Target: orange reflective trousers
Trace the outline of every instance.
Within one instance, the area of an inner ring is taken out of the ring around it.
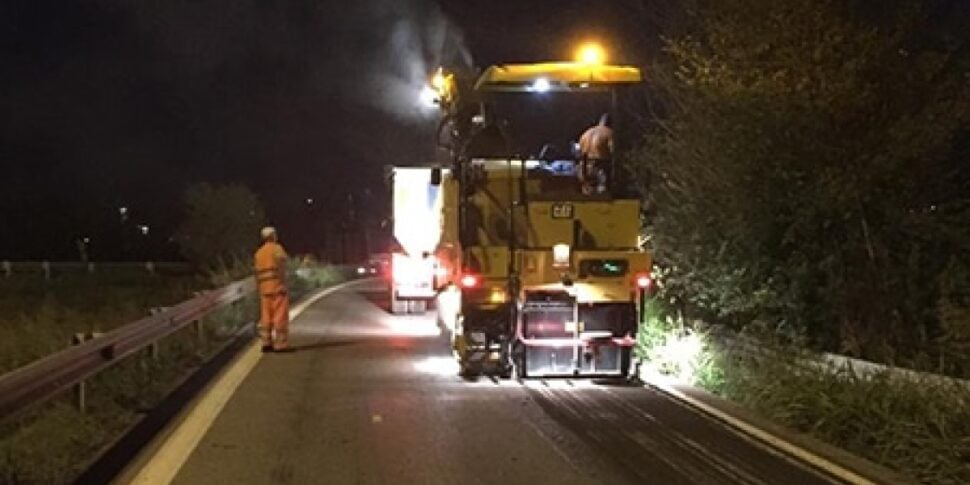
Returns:
[[[286,254],[281,245],[275,242],[266,242],[255,254],[255,265],[261,310],[259,326],[259,335],[264,347],[272,346],[274,350],[281,350],[288,347],[289,301],[284,279]]]
[[[272,346],[275,351],[288,348],[289,300],[288,296],[285,292],[268,295],[261,295],[261,314],[259,326],[259,334],[263,347]]]

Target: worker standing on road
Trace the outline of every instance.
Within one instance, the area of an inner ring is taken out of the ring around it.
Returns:
[[[261,314],[259,324],[259,332],[263,352],[276,351],[283,351],[288,350],[289,299],[285,282],[287,254],[278,241],[276,230],[272,227],[265,227],[260,231],[263,243],[255,254],[255,267],[258,291],[260,295]]]
[[[611,163],[614,145],[613,134],[608,113],[604,113],[600,118],[598,124],[586,130],[579,139],[580,172],[580,179],[583,184],[584,193],[591,193],[594,186],[600,194],[606,190],[606,183],[607,167]]]

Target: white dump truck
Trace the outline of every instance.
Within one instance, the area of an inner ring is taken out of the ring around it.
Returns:
[[[438,268],[435,252],[441,238],[441,218],[442,204],[440,187],[431,181],[432,171],[425,167],[394,167],[391,171],[393,192],[393,235],[401,249],[391,254],[390,289],[390,308],[392,313],[422,313],[427,310],[428,302],[436,297],[435,275]]]

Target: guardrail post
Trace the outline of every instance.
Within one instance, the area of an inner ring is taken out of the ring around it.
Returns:
[[[92,262],[88,262],[87,265],[87,272],[93,274],[95,271],[95,264]]]
[[[5,260],[2,264],[3,270],[6,278],[7,277],[8,278],[12,276],[12,265],[10,261]]]
[[[242,297],[238,297],[230,303],[231,315],[232,320],[238,320],[240,313],[240,308],[242,300]],[[237,288],[237,294],[242,294],[242,288]]]
[[[74,395],[75,405],[78,411],[83,414],[86,412],[86,381],[82,380],[78,384],[74,386]],[[81,333],[75,333],[71,340],[71,344],[77,346],[85,341],[85,334]]]
[[[46,280],[50,280],[51,278],[51,266],[49,261],[43,261],[41,266]]]
[[[192,322],[192,326],[196,334],[197,340],[200,342],[204,342],[205,338],[204,317],[200,317]],[[193,294],[193,298],[198,298],[204,293],[196,290]]]
[[[200,318],[192,322],[192,324],[199,342],[205,342],[205,334],[204,329],[203,320],[204,319]]]
[[[154,360],[158,360],[160,354],[160,350],[158,340],[152,342],[147,346],[148,352],[149,357]],[[164,308],[155,307],[150,309],[150,315],[155,315],[163,312]]]
[[[152,275],[156,274],[155,273],[155,264],[150,261],[145,263],[145,268],[148,273]]]

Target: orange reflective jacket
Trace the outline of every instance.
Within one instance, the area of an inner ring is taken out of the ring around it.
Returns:
[[[259,248],[255,254],[255,268],[258,287],[260,294],[265,295],[272,295],[286,292],[285,277],[285,263],[288,255],[280,244],[273,242],[266,242]]]

